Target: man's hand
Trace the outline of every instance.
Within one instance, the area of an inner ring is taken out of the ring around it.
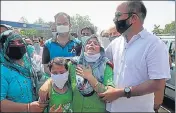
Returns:
[[[49,113],[50,111],[50,113],[57,112],[63,112],[61,105],[59,105],[59,106],[56,110],[55,107],[55,103],[50,109]]]
[[[107,92],[106,90],[104,93],[102,93],[98,94],[100,98],[101,96],[102,100],[104,100],[105,102],[109,102],[108,103],[113,101],[121,97],[123,97],[124,93],[124,90],[122,89],[112,88],[114,87],[108,86]]]
[[[29,104],[29,112],[43,112],[44,108],[49,104],[44,104],[37,102],[39,101],[35,101]]]
[[[154,111],[157,113],[161,105],[162,104],[154,104]]]

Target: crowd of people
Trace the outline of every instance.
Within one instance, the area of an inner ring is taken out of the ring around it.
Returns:
[[[153,112],[157,112],[162,102],[166,80],[170,78],[170,71],[168,50],[163,42],[156,36],[148,32],[143,26],[143,24],[147,14],[147,10],[142,1],[126,1],[117,6],[114,19],[113,19],[115,26],[107,30],[103,30],[100,35],[96,34],[93,28],[86,26],[80,31],[81,35],[79,37],[77,33],[70,33],[71,24],[69,15],[63,12],[61,12],[55,15],[56,32],[51,39],[46,40],[42,37],[35,37],[31,38],[22,36],[11,27],[7,25],[1,25],[0,47],[1,77],[1,112]]]

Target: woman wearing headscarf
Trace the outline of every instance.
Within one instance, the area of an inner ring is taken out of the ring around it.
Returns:
[[[76,57],[68,64],[69,68],[69,79],[72,87],[73,95],[73,111],[76,112],[104,112],[106,111],[105,106],[105,102],[102,101],[97,94],[105,92],[107,88],[112,87],[114,86],[113,81],[113,72],[112,65],[109,60],[109,59],[105,57],[104,49],[101,46],[96,35],[92,35],[85,43],[82,48],[82,51],[80,57]],[[45,100],[46,93],[48,93],[48,88],[47,84],[49,83],[49,79],[41,88],[39,92],[39,96]]]
[[[42,104],[37,101],[35,101],[36,99],[36,81],[37,79],[32,68],[33,67],[29,68],[25,65],[23,58],[25,54],[26,56],[26,48],[25,43],[22,39],[21,35],[18,34],[13,32],[12,30],[9,30],[2,33],[0,39],[4,38],[4,41],[2,49],[4,59],[4,63],[1,64],[1,112],[42,112],[44,107],[47,105],[43,104]]]

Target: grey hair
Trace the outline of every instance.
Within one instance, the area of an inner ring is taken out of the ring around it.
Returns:
[[[141,0],[131,1],[130,0],[126,2],[127,6],[127,9],[128,13],[136,13],[142,22],[143,23],[147,13],[147,10],[144,4]]]

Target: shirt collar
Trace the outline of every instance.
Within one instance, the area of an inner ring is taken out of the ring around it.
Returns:
[[[145,38],[146,37],[146,33],[147,33],[146,29],[144,29],[137,34],[138,35],[142,38]]]

